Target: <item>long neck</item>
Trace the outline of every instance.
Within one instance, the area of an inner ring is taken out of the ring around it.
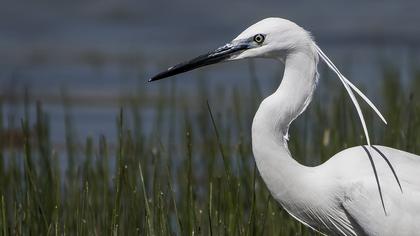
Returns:
[[[287,199],[293,197],[294,193],[299,190],[299,185],[304,183],[303,179],[310,168],[301,165],[296,161],[292,157],[287,146],[288,134],[288,129],[291,122],[304,111],[310,102],[317,83],[317,68],[318,57],[311,47],[305,50],[296,51],[288,55],[285,59],[285,69],[282,81],[280,85],[276,91],[262,102],[254,118],[252,128],[252,142],[253,150],[257,166],[267,186],[275,198],[283,204],[287,204]]]

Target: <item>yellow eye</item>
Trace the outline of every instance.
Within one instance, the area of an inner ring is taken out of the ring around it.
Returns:
[[[256,43],[260,44],[264,42],[265,36],[261,34],[256,34],[258,35],[255,35],[253,39]]]

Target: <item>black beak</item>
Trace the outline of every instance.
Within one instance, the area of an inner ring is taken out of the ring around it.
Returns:
[[[192,70],[201,67],[208,65],[214,64],[225,60],[230,58],[234,53],[248,49],[250,45],[246,43],[242,43],[238,44],[229,43],[215,50],[203,55],[197,57],[189,61],[173,66],[149,79],[149,82],[155,81]]]

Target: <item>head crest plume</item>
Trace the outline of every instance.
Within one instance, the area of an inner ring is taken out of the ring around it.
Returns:
[[[363,129],[366,137],[367,143],[370,147],[371,145],[370,140],[363,113],[357,100],[353,92],[354,91],[371,107],[385,124],[387,124],[387,122],[383,116],[377,108],[362,92],[343,75],[334,64],[319,47],[315,44],[315,47],[317,52],[322,59],[328,66],[338,77],[342,83],[350,97],[353,103],[356,108],[358,115],[362,124]]]

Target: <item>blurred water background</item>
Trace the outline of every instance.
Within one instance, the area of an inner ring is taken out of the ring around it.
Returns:
[[[275,62],[261,60],[225,64],[221,66],[205,68],[179,76],[171,82],[165,81],[150,84],[146,82],[150,76],[173,64],[200,54],[231,40],[246,27],[265,17],[276,16],[292,20],[311,32],[318,43],[349,78],[367,90],[367,94],[377,103],[381,103],[376,92],[384,66],[394,66],[403,82],[409,79],[418,67],[420,35],[420,2],[415,0],[397,1],[274,1],[193,1],[181,0],[177,1],[147,0],[135,1],[125,0],[79,1],[2,1],[0,13],[0,94],[3,105],[5,127],[20,127],[20,119],[24,113],[22,97],[26,90],[30,99],[30,113],[34,116],[36,101],[40,101],[49,115],[52,142],[58,147],[65,145],[64,125],[66,112],[72,117],[74,131],[82,140],[89,135],[96,138],[102,135],[116,138],[115,115],[128,99],[145,93],[158,96],[165,90],[160,87],[174,83],[178,94],[185,98],[196,97],[198,83],[205,83],[210,90],[219,90],[223,88],[240,88],[245,92],[249,88],[250,66],[255,69],[263,95],[269,94],[279,82],[282,67]],[[145,122],[153,119],[153,99],[143,100],[139,97],[144,109]],[[324,78],[321,69],[321,89]],[[67,109],[62,106],[65,101],[69,104]]]
[[[250,132],[252,118],[261,100],[275,89],[280,82],[283,66],[272,60],[249,60],[207,67],[154,83],[146,82],[150,77],[171,65],[208,51],[229,41],[251,24],[270,16],[282,17],[294,21],[312,33],[318,43],[345,75],[363,90],[381,110],[389,122],[386,126],[363,104],[372,142],[420,154],[420,72],[419,53],[420,31],[420,2],[412,0],[355,1],[267,1],[231,0],[197,1],[61,0],[20,1],[2,0],[0,11],[0,235],[312,235],[318,235],[295,220],[272,199],[257,171],[252,154]],[[347,95],[336,77],[321,64],[319,68],[321,78],[312,103],[306,112],[293,123],[289,145],[292,155],[301,163],[311,166],[319,164],[343,149],[365,143],[362,129]]]

